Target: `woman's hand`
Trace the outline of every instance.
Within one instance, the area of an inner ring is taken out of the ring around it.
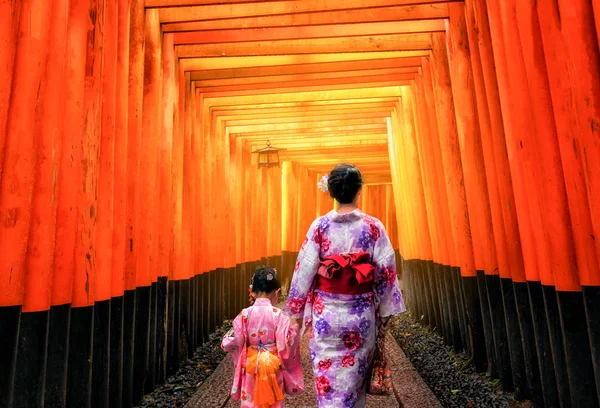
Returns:
[[[391,321],[390,316],[385,316],[387,317],[380,317],[379,322],[380,320],[379,329],[379,336],[385,336],[390,325]]]

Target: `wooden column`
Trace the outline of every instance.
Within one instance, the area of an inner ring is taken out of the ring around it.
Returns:
[[[3,145],[2,179],[0,179],[0,214],[3,226],[0,230],[0,244],[4,250],[2,271],[0,284],[2,296],[0,303],[4,306],[21,305],[23,301],[25,278],[25,262],[27,247],[27,239],[30,229],[32,192],[34,187],[37,147],[35,126],[37,122],[37,94],[43,80],[44,70],[49,51],[48,46],[51,11],[52,4],[33,0],[22,4],[19,17],[20,23],[17,38],[12,89],[19,89],[12,98],[5,124],[6,130],[2,129]]]
[[[114,149],[114,182],[113,225],[112,248],[112,271],[113,275],[111,280],[113,296],[122,296],[125,289],[125,262],[128,245],[126,241],[127,232],[126,221],[128,174],[127,170],[128,103],[129,55],[130,10],[129,0],[120,0],[118,6],[117,57],[117,69],[115,81],[116,87]]]
[[[497,96],[498,92],[492,60],[489,30],[486,16],[476,16],[474,1],[465,2],[466,21],[477,106],[478,117],[481,131],[481,143],[488,189],[494,240],[498,259],[497,269],[491,271],[486,270],[487,299],[490,307],[493,332],[494,359],[491,373],[497,373],[505,389],[511,389],[513,385],[512,371],[509,350],[516,349],[516,354],[520,354],[521,342],[516,340],[521,336],[511,335],[512,342],[508,343],[506,321],[512,322],[511,333],[521,332],[524,325],[519,326],[514,318],[506,318],[502,300],[502,283],[500,279],[510,279],[514,269],[519,268],[520,272],[514,271],[515,282],[506,281],[506,288],[517,282],[522,285],[525,280],[522,262],[522,257],[514,208],[514,201],[509,169],[498,165],[499,161],[495,158],[494,149],[503,148],[504,156],[501,162],[508,166],[500,108]],[[520,296],[520,301],[525,303],[526,317],[529,312],[529,302],[526,296]],[[508,245],[505,222],[510,224],[511,239]],[[528,337],[523,333],[523,338],[531,339],[533,335],[530,329]],[[536,390],[531,393],[537,397],[540,393],[535,386]],[[536,361],[535,368],[527,372],[534,372],[537,367]],[[511,300],[509,304],[516,304]]]
[[[54,253],[53,279],[51,292],[52,306],[71,304],[73,297],[74,257],[74,248],[76,244],[77,191],[81,184],[81,176],[78,169],[81,165],[81,146],[83,123],[83,96],[85,77],[87,38],[87,27],[89,15],[89,3],[83,2],[69,7],[66,49],[71,51],[66,53],[64,88],[64,113],[62,124],[60,162],[57,170],[56,183],[58,187],[56,229]],[[65,336],[69,336],[70,326],[70,307],[64,305],[62,315],[57,316],[62,324],[56,326],[56,332],[51,324],[50,341],[48,347],[58,357],[63,359],[62,369],[56,369],[56,388],[51,390],[53,381],[48,382],[50,390],[47,396],[60,395],[54,401],[59,404],[66,404],[67,372],[69,350],[64,345]]]
[[[174,178],[173,171],[174,163],[172,158],[173,150],[176,87],[175,54],[172,34],[163,35],[162,52],[162,94],[161,109],[162,113],[161,124],[162,124],[159,147],[159,159],[160,201],[158,217],[159,223],[159,233],[158,250],[159,258],[158,275],[173,279],[173,250],[175,217],[173,205],[173,189]]]
[[[505,29],[500,25],[502,16],[497,5],[488,3],[488,12],[494,52],[497,68],[503,114],[505,119],[506,142],[516,201],[522,238],[527,279],[533,281],[540,279],[549,295],[545,297],[551,301],[553,296],[550,292],[555,281],[550,270],[549,255],[546,240],[543,235],[541,199],[532,175],[532,160],[526,158],[523,149],[532,150],[531,144],[520,143],[520,134],[532,135],[535,131],[532,127],[529,97],[525,74],[521,55],[518,49],[518,31]],[[555,372],[561,372],[561,347],[555,342],[560,341],[554,334],[553,347],[553,354],[555,358]],[[559,394],[564,391],[564,378],[559,386]],[[549,326],[551,335],[557,331],[557,326]],[[550,308],[552,314],[558,310]],[[517,44],[507,44],[515,40]],[[539,279],[535,274],[539,271]],[[524,217],[528,214],[529,221]]]
[[[10,98],[12,90],[13,76],[16,55],[17,53],[17,41],[19,30],[22,2],[18,1],[4,2],[0,7],[0,68],[1,66],[0,75],[4,80],[0,86],[0,168],[2,168],[4,156],[7,131],[7,124]],[[0,177],[1,182],[2,176]]]
[[[461,154],[469,212],[469,217],[472,233],[481,313],[489,366],[493,370],[495,356],[491,311],[489,306],[485,275],[497,274],[498,268],[497,254],[488,191],[488,184],[482,146],[479,114],[473,85],[474,81],[468,36],[464,3],[449,4],[450,19],[448,20],[446,40],[452,86]]]
[[[589,1],[579,1],[570,5],[564,16],[557,10],[563,11],[565,4],[536,4],[550,89],[561,153],[562,164],[569,201],[577,257],[578,277],[584,292],[583,306],[587,313],[586,320],[596,380],[596,392],[600,394],[600,361],[597,357],[600,340],[600,326],[590,314],[597,302],[599,278],[597,271],[599,261],[593,262],[591,247],[595,245],[596,259],[600,255],[598,239],[594,239],[598,232],[598,222],[597,185],[598,162],[589,158],[597,156],[600,151],[596,142],[592,142],[598,129],[600,103],[595,91],[598,87],[598,80],[589,68],[600,64],[597,33],[592,18],[592,6]],[[582,312],[577,293],[560,294],[572,310],[567,313],[570,325],[562,330],[574,335],[571,342],[584,342],[583,333],[579,333],[582,323],[577,318]],[[577,370],[570,375],[575,377],[572,381],[579,387],[588,380],[589,373]],[[581,188],[583,176],[587,187],[588,208],[585,208],[585,196]],[[581,402],[579,395],[574,396],[575,391],[571,390],[572,400]],[[587,377],[578,382],[579,375]],[[590,218],[592,234],[590,232]]]
[[[403,118],[404,138],[401,139],[404,155],[404,160],[407,178],[406,182],[410,184],[412,213],[417,217],[415,226],[418,233],[419,251],[416,255],[417,259],[424,260],[432,260],[432,246],[426,209],[426,205],[419,157],[416,145],[416,129],[414,115],[414,109],[413,96],[409,87],[402,87],[401,92],[402,94],[401,107]]]
[[[128,129],[127,158],[128,178],[127,217],[128,236],[127,237],[129,250],[127,258],[126,289],[136,289],[136,255],[140,244],[136,219],[139,203],[137,190],[139,186],[137,182],[140,167],[142,123],[143,79],[144,41],[144,12],[139,0],[132,0],[131,8],[129,63]]]
[[[454,103],[452,99],[452,90],[446,54],[445,39],[443,33],[432,34],[433,45],[432,56],[432,66],[440,142],[446,182],[449,186],[448,191],[452,229],[457,251],[465,298],[465,307],[471,318],[471,324],[470,338],[466,339],[469,350],[473,356],[478,371],[485,368],[485,345],[479,341],[483,340],[481,317],[479,307],[479,295],[477,289],[476,270],[467,203],[454,108]],[[460,307],[461,296],[458,296],[459,302],[458,314],[461,319],[463,311]],[[460,288],[457,284],[455,291],[460,293]],[[475,343],[475,338],[480,343]]]

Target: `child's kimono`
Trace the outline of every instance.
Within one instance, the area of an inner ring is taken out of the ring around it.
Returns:
[[[241,408],[278,408],[283,407],[283,392],[290,395],[300,394],[304,389],[300,358],[300,351],[297,325],[291,326],[289,317],[283,314],[281,310],[271,305],[270,300],[263,298],[257,298],[253,306],[243,310],[236,318],[233,323],[233,335],[224,337],[222,344],[223,349],[232,355],[235,371],[231,393],[233,398],[241,401]],[[268,372],[271,365],[274,369]]]

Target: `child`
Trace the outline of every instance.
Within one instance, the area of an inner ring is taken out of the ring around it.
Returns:
[[[284,406],[284,393],[298,396],[304,389],[300,358],[298,335],[299,329],[297,324],[291,325],[290,320],[282,311],[273,305],[277,303],[281,285],[277,278],[276,269],[266,266],[258,266],[252,278],[251,290],[254,301],[253,305],[243,310],[233,322],[233,329],[223,338],[222,348],[233,356],[235,372],[231,394],[234,399],[241,400],[241,408],[279,408]]]

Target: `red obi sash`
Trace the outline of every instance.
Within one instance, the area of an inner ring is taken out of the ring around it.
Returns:
[[[324,257],[319,267],[315,285],[317,289],[330,293],[345,294],[364,294],[372,291],[373,281],[373,275],[375,267],[369,263],[370,259],[370,254],[365,252],[345,254]]]

